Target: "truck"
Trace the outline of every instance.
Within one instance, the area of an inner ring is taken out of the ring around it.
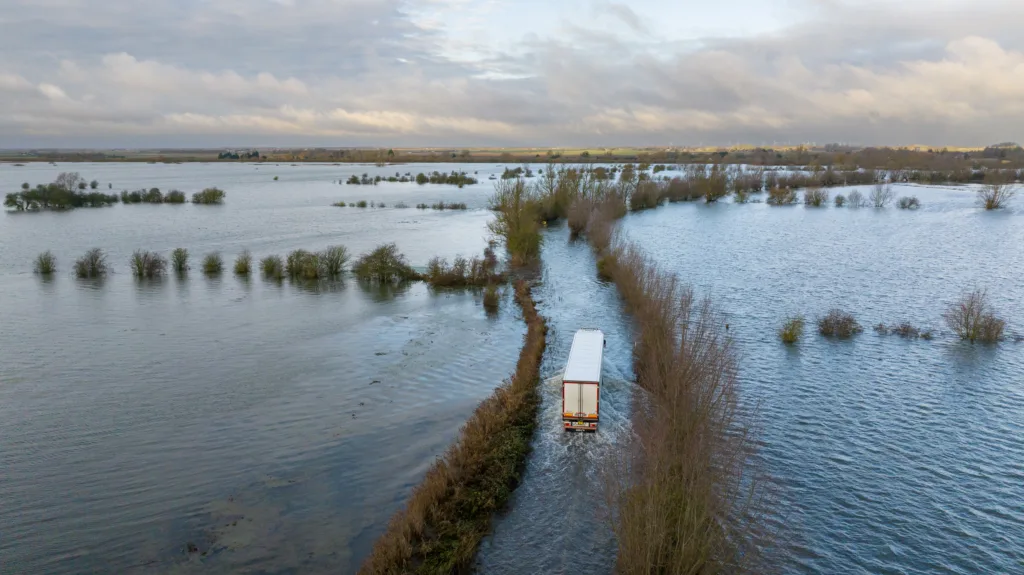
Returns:
[[[602,371],[603,351],[606,344],[603,332],[595,328],[582,328],[575,333],[566,366],[562,379],[562,419],[564,429],[568,431],[597,431],[599,420],[600,390],[602,382]]]

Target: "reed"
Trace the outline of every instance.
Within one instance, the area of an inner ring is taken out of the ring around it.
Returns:
[[[48,276],[56,272],[56,258],[52,252],[48,250],[39,254],[34,261],[34,273],[45,276]]]

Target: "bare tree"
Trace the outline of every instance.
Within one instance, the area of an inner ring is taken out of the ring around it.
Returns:
[[[84,183],[85,181],[78,172],[63,172],[58,175],[54,183],[67,191],[71,192],[78,188],[80,183]]]
[[[870,195],[870,203],[876,208],[882,208],[886,207],[892,202],[895,197],[895,194],[890,183],[883,181],[879,181],[874,186]]]
[[[971,342],[994,343],[1000,340],[1006,323],[1002,320],[996,317],[988,301],[987,294],[984,290],[975,289],[974,291],[965,294],[955,303],[950,306],[944,314],[944,318],[948,326],[963,340]]]

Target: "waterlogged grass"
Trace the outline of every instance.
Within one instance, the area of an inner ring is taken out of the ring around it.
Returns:
[[[203,273],[209,276],[215,276],[221,274],[223,270],[223,262],[221,256],[217,251],[206,255],[203,260],[202,265]]]
[[[805,322],[803,316],[795,316],[787,319],[779,331],[779,336],[782,342],[786,344],[795,344],[802,336],[804,330]]]
[[[540,362],[544,351],[547,328],[544,320],[537,312],[527,283],[520,281],[516,286],[516,300],[522,309],[527,329],[515,374],[479,406],[463,427],[457,440],[427,472],[422,482],[413,492],[404,509],[394,516],[358,573],[365,575],[409,573],[435,574],[468,572],[480,541],[489,531],[492,516],[505,507],[512,492],[520,482],[536,424]]]
[[[280,256],[274,255],[263,257],[260,263],[261,271],[264,277],[268,279],[279,280],[283,279],[285,276],[285,266],[283,261]]]
[[[57,263],[56,262],[56,258],[51,251],[45,251],[37,256],[34,262],[34,273],[45,276],[49,276],[56,272]]]
[[[360,279],[373,282],[384,283],[390,283],[420,279],[420,275],[408,265],[405,256],[399,252],[396,244],[390,243],[379,246],[371,252],[363,255],[353,264],[352,271]]]
[[[187,249],[183,248],[175,248],[171,254],[171,266],[174,271],[180,274],[186,272],[189,268],[188,264],[189,258],[189,253]]]
[[[75,261],[74,270],[76,277],[85,279],[88,278],[99,278],[105,276],[109,270],[105,253],[99,248],[93,248],[88,251],[80,258]]]
[[[237,256],[234,265],[234,274],[241,276],[248,276],[251,274],[252,256],[249,250],[245,250]]]
[[[130,259],[130,268],[134,277],[141,279],[150,279],[162,277],[166,270],[167,262],[165,258],[156,252],[152,252],[140,250],[136,250],[132,255]]]

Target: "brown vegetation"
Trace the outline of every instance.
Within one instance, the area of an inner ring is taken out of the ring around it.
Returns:
[[[848,338],[864,330],[862,328],[852,315],[837,308],[831,310],[823,317],[818,319],[818,328],[821,335],[828,337],[835,337],[843,339]]]
[[[1013,183],[1016,177],[1004,173],[994,172],[990,172],[986,177],[984,186],[978,190],[978,197],[980,202],[986,210],[1002,209],[1017,194],[1017,186]]]
[[[530,450],[539,402],[538,388],[540,363],[545,347],[546,326],[544,319],[537,313],[527,282],[521,281],[516,284],[516,300],[522,309],[527,331],[514,375],[481,404],[463,427],[457,440],[427,472],[423,480],[410,497],[405,508],[394,516],[359,572],[365,575],[428,573],[467,573],[482,537],[489,531],[492,515],[503,508],[520,480],[525,459]]]
[[[484,287],[488,285],[503,282],[503,277],[498,272],[498,260],[491,246],[485,248],[483,258],[475,257],[468,260],[460,256],[455,258],[451,266],[445,258],[433,257],[428,264],[427,271],[423,276],[424,281],[434,287]]]
[[[969,293],[962,295],[960,299],[949,307],[944,315],[945,322],[961,339],[969,342],[994,343],[998,342],[1002,337],[1005,326],[1005,321],[997,317],[988,300],[987,291],[977,289]]]

